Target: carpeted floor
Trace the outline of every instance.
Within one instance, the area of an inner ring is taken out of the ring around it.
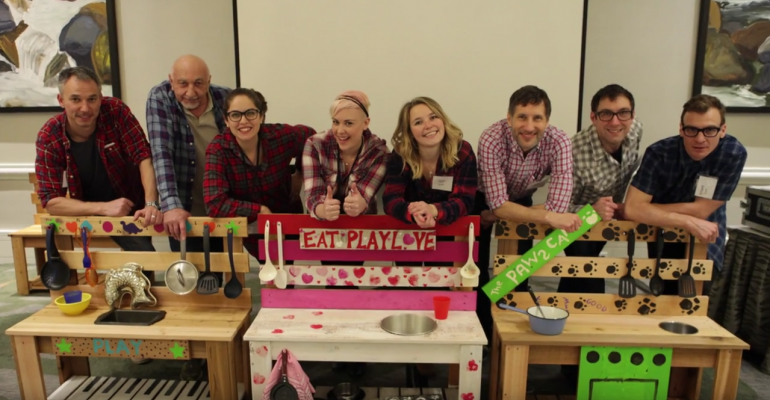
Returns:
[[[15,277],[12,265],[0,265],[0,327],[3,331],[41,308],[50,301],[48,292],[40,292],[27,296],[16,296]],[[92,358],[90,361],[92,373],[102,376],[178,379],[182,363],[178,361],[162,361],[158,360],[142,365],[136,365],[127,359]],[[529,375],[532,387],[540,394],[555,394],[574,393],[562,376],[558,366],[531,366]],[[375,386],[404,387],[406,383],[406,374],[404,366],[399,364],[370,364],[365,375],[356,382],[361,386]],[[744,361],[741,374],[738,399],[743,400],[766,399],[770,398],[770,377],[761,373],[752,365]],[[11,348],[7,336],[2,335],[0,345],[0,400],[11,400],[20,399]],[[352,380],[346,374],[332,372],[330,363],[317,363],[303,362],[303,367],[315,386],[331,386],[338,383]],[[46,380],[46,388],[49,394],[58,387],[59,383],[53,356],[43,355],[43,369]],[[430,387],[447,387],[447,366],[438,366],[436,376],[430,380]],[[254,315],[258,311],[260,303],[257,274],[248,274],[247,285],[254,290]],[[557,279],[531,279],[535,290],[555,291]],[[705,370],[701,399],[710,399],[713,371]],[[483,378],[481,399],[487,399],[489,365],[487,360],[482,366]],[[757,393],[766,393],[761,398]],[[326,395],[318,393],[319,397]]]

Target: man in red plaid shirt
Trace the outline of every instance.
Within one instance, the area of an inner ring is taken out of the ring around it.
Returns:
[[[67,68],[58,75],[59,91],[58,100],[65,112],[49,119],[39,132],[36,142],[36,175],[38,182],[38,194],[42,205],[51,215],[68,216],[87,216],[100,215],[112,217],[122,217],[130,215],[144,227],[162,223],[155,178],[149,144],[140,125],[127,106],[117,98],[102,96],[100,82],[94,72],[82,67]],[[150,236],[112,236],[113,240],[123,249],[129,251],[154,251]]]

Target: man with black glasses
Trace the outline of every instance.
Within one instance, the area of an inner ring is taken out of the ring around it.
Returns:
[[[638,172],[632,182],[627,195],[625,213],[628,219],[655,226],[683,228],[703,242],[717,241],[708,245],[708,258],[714,262],[715,274],[711,276],[713,281],[722,268],[726,231],[726,205],[737,185],[747,158],[747,151],[735,137],[726,134],[725,107],[716,97],[698,94],[685,103],[681,114],[679,135],[656,142],[647,149]],[[686,243],[666,243],[663,252],[663,258],[685,258]],[[677,281],[665,281],[664,294],[677,294]],[[648,247],[651,257],[656,256],[653,242]],[[704,285],[704,292],[709,293],[710,282]]]
[[[587,204],[591,204],[604,221],[624,218],[624,208],[623,199],[640,160],[639,147],[643,132],[642,125],[635,117],[635,104],[633,95],[620,85],[610,84],[600,89],[591,100],[591,125],[577,134],[572,138],[573,172],[573,188],[569,211],[576,213]],[[583,278],[561,277],[557,292],[580,293],[604,293],[605,285],[603,278]],[[566,256],[598,257],[606,243],[601,241],[576,241],[565,249]]]

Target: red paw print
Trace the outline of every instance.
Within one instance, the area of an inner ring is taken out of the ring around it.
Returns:
[[[477,371],[478,369],[478,364],[474,361],[476,360],[470,360],[468,364],[468,371]]]
[[[474,397],[473,393],[465,393],[461,396],[463,400],[474,400],[475,397]]]

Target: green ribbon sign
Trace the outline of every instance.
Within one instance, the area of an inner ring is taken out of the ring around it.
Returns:
[[[562,229],[555,230],[513,263],[504,271],[481,288],[494,304],[510,292],[550,260],[556,256],[574,241],[602,220],[590,204],[582,208],[577,214],[584,222],[578,230],[568,234]]]

